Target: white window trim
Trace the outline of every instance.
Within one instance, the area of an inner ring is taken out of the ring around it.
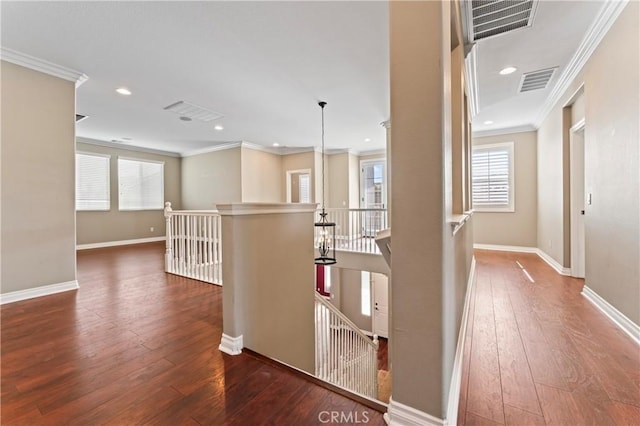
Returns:
[[[488,144],[480,144],[472,146],[472,160],[473,158],[473,152],[477,149],[486,149],[506,147],[509,153],[510,162],[509,163],[509,206],[475,206],[473,203],[473,169],[471,175],[472,179],[471,186],[471,199],[474,212],[480,212],[511,213],[515,213],[515,171],[514,167],[515,159],[514,141],[507,141],[509,142],[504,142]]]
[[[107,176],[107,191],[109,199],[109,207],[101,209],[94,208],[90,209],[77,209],[77,200],[75,200],[76,205],[74,210],[77,212],[104,212],[111,211],[111,161],[111,154],[100,153],[87,151],[80,151],[76,150],[75,154],[78,155],[78,154],[90,156],[100,157],[108,159]],[[75,179],[79,178],[76,175],[74,178]],[[78,195],[74,194],[74,199]],[[75,192],[75,185],[74,190]]]
[[[164,178],[165,166],[165,161],[160,161],[141,158],[122,156],[117,156],[117,160],[125,160],[142,162],[153,163],[162,165],[161,185],[163,192],[163,196],[164,198],[165,186]],[[164,210],[164,201],[162,207],[156,208],[140,209],[120,208],[120,177],[119,164],[117,164],[118,182],[118,211],[128,212],[137,211],[160,211]]]
[[[382,197],[384,201],[383,204],[385,209],[388,208],[388,197],[387,193],[388,177],[387,171],[388,165],[386,156],[379,157],[360,160],[359,163],[359,203],[360,208],[365,208],[364,203],[365,183],[363,179],[363,168],[369,165],[383,163],[385,164],[384,170],[383,181],[383,188]]]

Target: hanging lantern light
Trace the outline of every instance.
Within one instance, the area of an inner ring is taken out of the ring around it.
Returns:
[[[322,115],[322,144],[321,148],[322,156],[322,206],[320,216],[320,220],[314,224],[317,237],[316,245],[320,256],[315,258],[315,264],[320,265],[331,265],[336,263],[335,248],[335,232],[336,224],[328,221],[325,209],[325,158],[324,135],[324,108],[327,103],[322,101],[317,104],[321,107]]]

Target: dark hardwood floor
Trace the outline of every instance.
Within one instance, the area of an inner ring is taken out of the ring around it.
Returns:
[[[3,425],[138,424],[176,425],[180,424],[295,425],[323,424],[333,410],[357,420],[369,419],[368,424],[383,425],[382,414],[305,380],[285,369],[268,364],[248,354],[229,356],[218,351],[222,322],[222,289],[216,286],[163,273],[163,243],[78,252],[78,290],[1,306],[1,369],[0,420]]]
[[[463,372],[458,421],[459,425],[640,425],[640,348],[585,298],[580,293],[585,281],[561,276],[535,255],[476,250],[476,280],[471,300],[464,355]],[[516,261],[523,265],[536,283],[531,283],[517,266]]]

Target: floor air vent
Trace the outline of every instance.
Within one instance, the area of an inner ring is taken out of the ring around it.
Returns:
[[[534,13],[538,0],[473,0],[471,3],[472,8],[473,28],[473,40],[475,41],[501,34],[520,28],[526,27],[532,24]]]
[[[546,88],[553,75],[557,68],[550,68],[548,69],[540,70],[527,73],[523,74],[518,92],[522,93],[525,92],[542,89]]]

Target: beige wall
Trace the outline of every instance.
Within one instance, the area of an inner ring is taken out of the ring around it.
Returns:
[[[328,175],[329,189],[329,196],[327,199],[327,207],[334,208],[350,208],[350,163],[349,158],[351,154],[344,153],[327,156],[326,170]]]
[[[537,247],[537,132],[526,132],[479,138],[475,138],[472,145],[477,146],[505,142],[514,142],[514,150],[515,212],[474,212],[474,243],[531,247]]]
[[[315,153],[312,151],[309,152],[292,154],[282,156],[282,192],[284,195],[283,199],[286,200],[286,172],[290,170],[300,170],[309,169],[311,172],[311,192],[312,202],[319,202],[316,197],[315,166]]]
[[[1,61],[1,130],[2,148],[1,171],[1,292],[5,293],[76,280],[75,233],[75,83]]]
[[[285,202],[285,193],[283,189],[283,181],[285,178],[282,172],[282,158],[280,155],[264,152],[242,146],[241,151],[242,191],[242,202]]]
[[[216,203],[238,202],[242,200],[241,151],[241,147],[229,149],[186,157],[182,158],[182,177],[181,181],[182,195],[182,209],[206,210],[215,208]]]
[[[640,136],[640,86],[639,82],[640,70],[639,62],[640,46],[640,3],[633,1],[628,4],[625,9],[588,62],[585,73],[585,191],[594,195],[592,205],[587,205],[585,219],[586,253],[586,285],[592,289],[635,323],[640,325],[640,162],[639,158]]]
[[[107,154],[111,156],[110,161],[110,183],[111,209],[107,211],[79,211],[76,215],[77,234],[76,234],[77,244],[88,244],[165,236],[165,219],[162,210],[128,211],[119,211],[118,205],[119,201],[118,173],[117,162],[119,156],[134,159],[159,161],[164,163],[164,200],[172,203],[172,208],[178,211],[181,207],[181,158],[102,146],[86,143],[92,141],[82,138],[77,138],[76,150],[81,152]],[[153,232],[149,228],[154,228]]]
[[[362,315],[361,296],[361,275],[362,271],[349,269],[337,268],[332,268],[332,286],[331,290],[332,296],[332,301],[341,312],[362,330],[372,332],[372,317],[368,316]]]
[[[348,208],[360,208],[360,172],[359,157],[352,154],[348,154],[349,180],[348,203]]]
[[[314,293],[313,207],[308,204],[301,204],[309,211],[305,213],[279,213],[236,215],[226,214],[224,206],[218,206],[222,214],[223,250],[223,280],[224,284],[223,301],[223,317],[224,333],[232,337],[243,336],[244,347],[303,370],[311,374],[315,374]]]

